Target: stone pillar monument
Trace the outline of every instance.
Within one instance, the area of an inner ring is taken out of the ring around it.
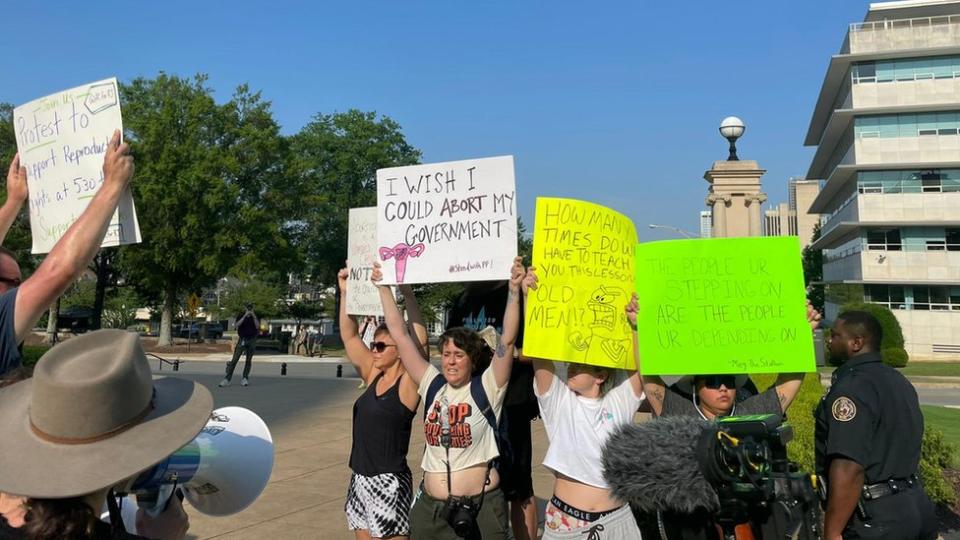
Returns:
[[[713,210],[713,237],[738,237],[762,235],[763,222],[761,208],[762,204],[767,200],[766,194],[761,191],[761,178],[765,171],[759,167],[755,160],[739,161],[716,161],[711,169],[705,172],[704,178],[710,183],[709,193],[706,199],[706,205]]]
[[[761,178],[766,171],[760,168],[755,160],[739,160],[736,153],[735,142],[743,133],[745,127],[737,117],[729,117],[723,120],[720,130],[722,135],[730,141],[730,157],[725,161],[716,161],[711,169],[705,172],[704,178],[710,185],[706,206],[712,209],[713,223],[713,237],[733,237],[760,236],[763,232],[763,217],[761,206],[767,199],[766,194],[761,191]]]

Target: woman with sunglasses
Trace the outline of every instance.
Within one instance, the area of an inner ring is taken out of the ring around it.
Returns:
[[[505,539],[508,529],[505,499],[500,489],[500,478],[493,462],[500,454],[490,416],[499,422],[512,367],[514,345],[518,334],[520,318],[519,295],[522,280],[536,278],[526,274],[521,257],[516,257],[511,268],[507,303],[503,320],[503,335],[496,339],[492,351],[477,332],[462,327],[449,329],[438,340],[442,351],[442,371],[433,366],[409,336],[389,287],[381,285],[382,272],[375,262],[372,280],[379,288],[387,326],[399,349],[401,358],[411,378],[418,383],[419,392],[425,399],[424,431],[426,444],[422,465],[424,471],[423,492],[411,511],[411,539],[416,540],[452,540],[459,537],[491,539]]]
[[[377,538],[407,538],[409,534],[409,513],[412,500],[412,475],[406,461],[413,419],[419,403],[418,386],[405,369],[396,343],[384,324],[375,329],[373,340],[367,348],[359,333],[357,321],[346,312],[346,304],[348,269],[343,269],[337,274],[341,295],[339,318],[341,336],[347,356],[368,387],[355,402],[353,412],[353,439],[350,460],[352,475],[345,506],[348,524],[358,540]],[[426,332],[417,302],[409,286],[401,286],[413,331],[417,338],[414,348],[426,347]]]

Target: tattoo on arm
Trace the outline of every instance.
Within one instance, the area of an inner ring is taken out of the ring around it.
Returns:
[[[781,411],[784,411],[785,408],[788,400],[786,395],[782,392],[778,390],[777,394],[781,408]]]
[[[506,356],[506,348],[502,341],[501,342],[500,336],[497,336],[496,357],[502,358]]]
[[[519,299],[519,295],[517,291],[510,290],[508,294],[508,298],[507,301],[508,303],[512,303],[518,300]]]
[[[663,390],[659,388],[655,388],[649,393],[654,400],[659,403],[663,403],[664,395]]]

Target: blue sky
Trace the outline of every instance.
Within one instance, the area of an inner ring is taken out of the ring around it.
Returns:
[[[643,241],[672,236],[646,227],[648,223],[668,224],[696,232],[708,184],[701,177],[714,160],[726,158],[726,143],[716,131],[722,117],[737,114],[748,126],[739,146],[741,159],[756,159],[767,171],[763,181],[770,203],[786,201],[786,178],[806,173],[813,149],[801,146],[830,55],[837,53],[849,23],[862,20],[869,3],[850,0],[619,2],[280,2],[16,2],[5,7],[5,31],[0,33],[0,69],[4,74],[0,100],[18,104],[73,86],[114,75],[123,80],[165,72],[183,76],[206,72],[220,102],[227,99],[238,84],[247,83],[269,100],[285,134],[295,133],[315,115],[355,108],[386,114],[401,124],[409,142],[422,150],[425,162],[514,154],[521,216],[532,225],[535,196],[572,197],[610,206],[633,218]]]

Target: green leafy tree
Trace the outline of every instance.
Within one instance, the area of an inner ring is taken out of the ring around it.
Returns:
[[[27,207],[29,203],[25,203],[25,207],[11,227],[3,241],[3,246],[15,253],[24,278],[28,277],[36,268],[39,264],[41,257],[35,257],[30,252],[32,241]],[[10,163],[17,150],[13,120],[13,105],[6,103],[0,103],[0,170],[3,176],[0,182],[0,206],[6,201],[6,174]]]
[[[125,276],[147,297],[161,305],[161,325],[158,345],[171,345],[171,326],[178,297],[186,291],[196,291],[213,282],[238,263],[268,267],[296,260],[282,213],[292,204],[284,198],[283,169],[285,146],[270,113],[269,104],[241,85],[230,102],[217,106],[202,74],[189,80],[162,74],[154,79],[139,78],[121,87],[127,136],[138,168],[132,186],[144,243],[122,248],[119,263]]]
[[[822,281],[823,277],[823,254],[822,250],[816,249],[812,249],[812,244],[816,242],[821,236],[821,226],[819,222],[815,224],[810,244],[802,250],[802,260],[805,283],[808,288],[808,297],[814,307],[819,311],[823,312],[824,308],[825,292],[823,284],[813,284]]]
[[[305,320],[312,320],[317,318],[323,314],[324,310],[324,303],[317,301],[296,301],[285,306],[283,315],[295,320],[297,327]]]
[[[347,246],[348,208],[376,205],[376,171],[381,168],[417,164],[422,154],[406,141],[399,124],[387,117],[357,110],[350,110],[342,113],[319,114],[291,139],[291,172],[306,191],[298,204],[307,210],[301,222],[300,240],[309,273],[318,284],[335,285],[337,271],[343,267]]]
[[[225,317],[232,318],[243,312],[246,304],[251,302],[254,306],[254,311],[260,319],[280,316],[284,314],[287,308],[283,300],[283,288],[278,284],[255,278],[232,281],[221,300]]]

